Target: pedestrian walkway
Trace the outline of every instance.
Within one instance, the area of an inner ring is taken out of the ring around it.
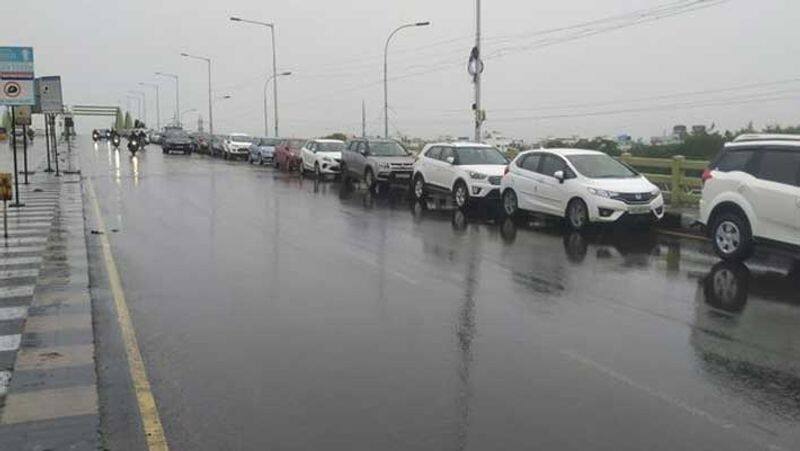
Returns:
[[[0,234],[0,403],[0,449],[29,450],[62,449],[98,449],[98,433],[99,423],[91,307],[89,291],[87,252],[85,242],[81,185],[79,175],[63,175],[59,177],[38,171],[27,186],[21,184],[21,199],[25,207],[8,210],[9,238],[4,240]]]

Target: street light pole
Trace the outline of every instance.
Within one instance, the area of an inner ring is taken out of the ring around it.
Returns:
[[[139,85],[151,87],[155,89],[156,107],[157,130],[161,130],[160,121],[160,110],[159,89],[159,85],[154,83],[140,82]]]
[[[173,78],[176,84],[176,101],[175,120],[178,126],[180,126],[180,108],[179,83],[179,79],[178,75],[169,73],[159,72],[155,72],[155,75],[164,77]]]
[[[137,118],[139,121],[142,117],[142,111],[141,98],[138,96],[128,94],[126,96],[128,99],[132,99],[136,101],[137,111]]]
[[[389,138],[388,115],[388,50],[391,39],[399,31],[407,28],[427,26],[431,23],[427,21],[425,22],[421,22],[406,24],[398,27],[391,32],[388,37],[385,44],[384,55],[383,79],[384,85],[384,134],[385,138]]]
[[[275,76],[271,76],[265,81],[264,90],[264,117],[265,133],[265,137],[269,135],[268,128],[268,116],[267,89],[270,81],[276,81],[277,78],[281,76],[288,76],[292,74],[292,72],[288,71],[278,74]],[[276,132],[275,137],[279,137],[278,136],[276,127]]]
[[[147,115],[147,110],[146,93],[142,91],[133,90],[129,91],[129,92],[138,96],[141,96],[142,102],[143,119],[145,124],[149,123],[148,122]]]
[[[275,136],[278,137],[279,135],[278,97],[277,78],[279,75],[277,71],[276,42],[275,35],[275,24],[273,23],[252,20],[235,17],[230,17],[231,21],[247,23],[268,27],[271,33],[272,55],[272,65],[273,72],[272,76],[275,80],[273,87],[274,109],[274,128]],[[268,131],[264,133],[268,136]]]
[[[204,61],[207,63],[208,73],[208,103],[209,125],[209,134],[213,136],[214,132],[213,123],[213,117],[212,94],[212,60],[209,58],[185,53],[181,53],[182,56],[195,59]]]
[[[476,0],[476,40],[474,54],[476,57],[476,72],[474,77],[475,100],[474,104],[475,124],[475,142],[481,142],[482,138],[482,126],[484,119],[484,114],[482,109],[481,96],[481,81],[483,68],[483,64],[481,58],[481,0]]]

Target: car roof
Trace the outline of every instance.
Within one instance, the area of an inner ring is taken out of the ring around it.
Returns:
[[[427,147],[442,146],[458,148],[461,147],[476,147],[493,148],[495,147],[488,144],[472,142],[462,141],[458,142],[445,142],[431,143],[427,145]]]
[[[576,155],[607,155],[604,153],[599,151],[586,149],[564,148],[543,148],[539,149],[532,149],[524,152],[519,155],[536,152],[540,152],[551,153],[563,156]]]
[[[335,139],[315,139],[312,141],[319,143],[343,143],[343,141]]]
[[[744,134],[737,136],[734,140],[734,142],[770,141],[781,141],[796,142],[800,143],[800,135],[784,134],[764,134],[755,133],[751,134]]]

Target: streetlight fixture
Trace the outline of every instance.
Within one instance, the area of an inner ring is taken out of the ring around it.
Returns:
[[[147,124],[148,120],[147,119],[147,107],[146,96],[145,92],[141,91],[134,90],[130,90],[129,93],[134,94],[138,96],[141,96],[142,104],[142,116],[145,124]]]
[[[155,75],[174,79],[176,84],[176,101],[175,120],[178,126],[180,126],[180,113],[179,90],[179,79],[178,75],[169,73],[161,72],[155,72]]]
[[[271,31],[272,54],[272,60],[273,72],[272,77],[275,78],[275,82],[273,86],[274,112],[274,125],[275,137],[279,136],[279,125],[278,106],[277,67],[275,33],[275,24],[273,23],[251,20],[238,17],[230,17],[230,21],[246,23],[267,27]]]
[[[424,22],[410,23],[398,27],[390,33],[386,41],[384,55],[384,105],[384,125],[385,137],[389,138],[388,115],[388,50],[391,39],[398,31],[408,28],[430,26],[429,20]]]
[[[181,56],[194,59],[201,60],[206,62],[208,67],[208,103],[209,125],[209,129],[210,135],[214,135],[213,120],[212,93],[212,79],[211,72],[212,60],[209,58],[190,54],[183,52]]]
[[[293,73],[289,71],[280,73],[275,76],[271,76],[265,81],[264,90],[264,117],[265,133],[265,137],[269,135],[268,128],[268,122],[267,93],[267,88],[270,82],[281,76],[288,76]],[[277,128],[275,129],[276,133],[275,137],[278,138],[277,132]]]
[[[160,123],[160,112],[159,89],[159,85],[155,83],[139,82],[138,84],[141,86],[147,86],[155,89],[156,99],[156,112],[157,126],[157,130],[161,130]]]

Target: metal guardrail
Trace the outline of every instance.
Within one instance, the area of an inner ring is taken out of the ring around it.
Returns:
[[[620,160],[639,170],[652,182],[662,188],[665,198],[669,204],[674,206],[695,204],[699,201],[702,184],[701,178],[687,175],[687,171],[698,172],[704,170],[708,165],[709,161],[687,160],[682,156],[674,156],[670,158],[657,158],[635,157],[630,154],[626,153],[621,156]],[[648,172],[654,169],[660,171],[656,173]]]

